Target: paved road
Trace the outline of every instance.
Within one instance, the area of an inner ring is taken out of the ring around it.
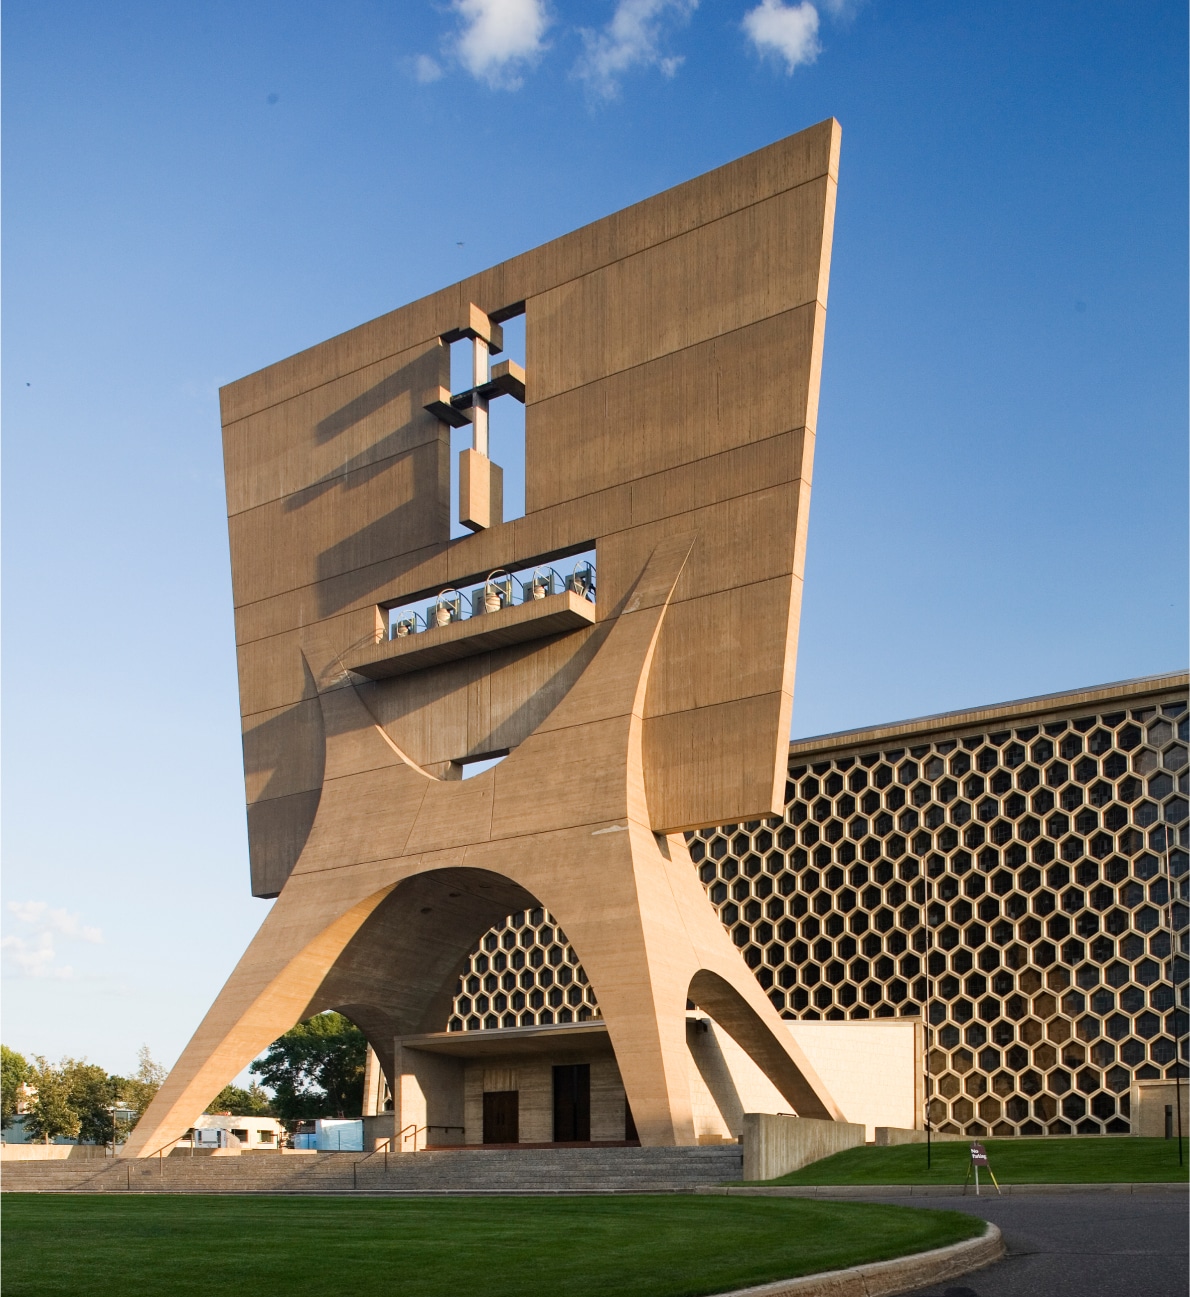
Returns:
[[[1183,1193],[1126,1195],[1051,1195],[966,1198],[898,1199],[907,1205],[964,1211],[995,1222],[1003,1234],[1009,1255],[994,1266],[919,1292],[915,1297],[1187,1297],[1190,1275],[1188,1252],[1188,1197]]]

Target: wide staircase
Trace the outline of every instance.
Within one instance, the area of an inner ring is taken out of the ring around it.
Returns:
[[[742,1147],[730,1145],[670,1148],[564,1148],[439,1150],[397,1154],[323,1153],[298,1156],[256,1152],[235,1157],[190,1156],[179,1152],[168,1158],[138,1160],[109,1158],[102,1162],[7,1161],[0,1172],[0,1189],[11,1192],[262,1194],[355,1194],[374,1195],[679,1193],[742,1178]]]

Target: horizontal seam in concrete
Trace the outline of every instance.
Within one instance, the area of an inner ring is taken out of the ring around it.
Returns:
[[[526,410],[531,406],[544,406],[569,394],[601,382],[606,382],[621,375],[630,374],[649,365],[656,364],[672,356],[678,356],[687,351],[725,339],[761,324],[803,311],[808,307],[816,304],[826,310],[819,298],[815,297],[783,310],[767,315],[688,344],[674,351],[661,353],[653,357],[558,391],[547,397],[526,402]],[[702,461],[693,460],[688,462],[697,463]]]
[[[349,569],[318,581],[287,588],[261,598],[235,605],[234,611],[237,615],[241,612],[293,594],[303,590],[317,590],[332,582],[406,557],[406,555],[395,555],[358,568]],[[350,605],[326,618],[319,618],[317,624],[335,617],[350,615],[383,604],[401,606],[408,602],[413,602],[423,596],[382,595],[354,605]],[[753,495],[782,486],[793,486],[805,479],[799,475],[784,482],[771,483],[768,487],[742,489],[732,494],[722,496],[697,506],[695,510],[708,508],[740,498]],[[718,453],[702,462],[711,462],[724,456],[738,453],[749,447],[758,447],[770,442],[808,430],[807,424],[781,430],[757,441],[743,444]],[[653,479],[688,467],[699,461],[688,462],[655,472],[619,485],[602,488],[598,495],[606,491],[629,491],[636,485],[646,483]],[[654,526],[670,517],[692,513],[691,509],[681,508],[670,514],[664,514],[645,522],[636,523],[605,534],[601,539],[606,540],[641,527]],[[259,642],[301,629],[300,625],[253,639],[237,640],[237,645]],[[447,547],[430,554],[423,561],[428,562],[449,552],[449,543]],[[460,577],[452,578],[465,586],[474,580],[481,581],[483,577]],[[565,501],[534,513],[543,513],[573,502]],[[435,547],[429,545],[409,553],[418,553]],[[515,565],[521,563],[519,559],[508,560]],[[458,537],[453,540],[467,540],[471,537]],[[526,514],[521,517],[528,518],[535,516]],[[267,505],[259,505],[252,508],[263,508]],[[508,522],[520,522],[518,518]]]
[[[703,347],[773,320],[805,310],[809,307],[817,306],[826,314],[827,308],[819,296],[815,295],[782,310],[757,318],[688,343],[672,351],[665,352],[584,381],[559,389],[544,397],[526,401],[526,408],[538,405],[545,406],[550,402],[598,383],[631,373],[652,364],[658,363],[672,356],[679,356],[698,347]]]
[[[305,485],[281,492],[227,513],[228,521],[239,518],[258,509],[313,491],[326,490],[339,485],[345,480],[355,475],[368,473],[393,460],[408,458],[411,454],[428,447],[433,448],[440,438],[435,434],[402,449],[380,457],[361,461],[356,459],[349,468],[329,471],[327,475]]]
[[[363,858],[340,864],[332,864],[319,868],[307,868],[291,871],[290,877],[304,877],[345,869],[356,870],[391,860],[423,861],[431,857],[449,853],[465,853],[474,848],[485,848],[494,843],[505,841],[508,837],[525,836],[513,833],[430,847],[410,853],[401,850],[390,855]],[[546,838],[590,828],[594,825],[608,824],[605,819],[541,830],[528,836],[532,838]],[[465,858],[455,865],[432,865],[428,868],[467,868],[490,873],[483,865],[467,865]],[[428,871],[424,868],[418,868],[398,879],[398,883]],[[652,834],[652,827],[637,820],[638,827],[645,832]],[[630,822],[631,816],[626,814],[623,818]],[[617,825],[618,818],[610,822]]]
[[[796,184],[777,190],[653,242],[643,244],[629,251],[595,264],[530,296],[539,297],[625,261],[643,252],[662,247],[671,242],[774,199],[825,179],[837,183],[828,166],[827,170]],[[457,281],[436,292],[414,300],[330,338],[299,351],[273,364],[283,364],[378,323],[393,314],[416,307],[430,299],[450,292],[473,280],[499,271],[510,263],[543,251],[566,238],[574,237],[602,222],[627,213],[640,204],[632,204],[580,227],[482,270],[464,280]],[[221,427],[226,430],[256,415],[400,355],[433,344],[442,335],[434,334],[410,342],[404,346],[342,372],[312,387],[300,389],[278,399],[254,408]],[[224,385],[229,388],[266,372],[275,365],[269,365]],[[652,195],[639,202],[646,203],[671,191],[662,191],[662,195]],[[705,173],[684,183],[691,183],[712,173]],[[826,309],[825,303],[815,296],[816,301]]]
[[[783,678],[779,677],[776,686],[770,689],[762,689],[748,695],[735,695],[731,698],[713,702],[701,703],[689,708],[683,708],[677,711],[658,713],[645,713],[641,719],[650,720],[663,716],[680,714],[684,715],[711,707],[721,706],[733,702],[740,702],[755,698],[761,698],[788,691],[784,689]],[[283,712],[302,703],[316,701],[327,694],[335,692],[339,689],[349,687],[360,687],[353,683],[349,686],[341,685],[314,696],[303,696],[295,699],[288,703],[283,703],[273,707],[263,708],[251,713],[241,713],[241,719],[245,721],[255,716]],[[755,586],[769,585],[773,580],[783,579],[780,573],[777,577],[771,577],[739,586],[730,587],[730,590],[747,591]],[[727,591],[717,592],[713,591],[708,594],[690,596],[689,600],[670,600],[667,607],[671,608],[719,593],[726,593]],[[472,656],[479,657],[508,648],[518,648],[522,645],[512,644],[496,649],[486,650],[482,653]],[[444,666],[471,660],[464,657],[439,664]],[[575,629],[586,631],[592,630],[598,627],[600,623],[594,623],[590,626]],[[373,724],[382,729],[386,728],[382,723],[373,719]],[[574,727],[565,725],[557,727],[559,731]],[[580,726],[587,723],[579,721],[573,724]],[[618,715],[626,716],[630,713],[619,713]],[[575,632],[561,632],[560,634],[570,634]],[[285,793],[276,796],[286,796],[291,794]],[[277,638],[280,636],[270,636],[264,638]],[[283,632],[280,634],[291,634],[294,632]],[[792,577],[797,574],[784,574]]]

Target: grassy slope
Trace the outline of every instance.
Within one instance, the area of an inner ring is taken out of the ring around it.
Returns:
[[[96,1197],[6,1194],[4,1198],[4,1297],[86,1293],[91,1297],[192,1297],[240,1292],[255,1297],[438,1297],[463,1293],[476,1297],[596,1297],[687,1297],[939,1247],[980,1233],[985,1223],[963,1214],[801,1200],[662,1197],[394,1200],[168,1196]]]
[[[984,1140],[992,1169],[1000,1183],[1077,1183],[1177,1181],[1187,1179],[1187,1166],[1178,1167],[1177,1142],[1145,1138],[1053,1138]],[[904,1145],[890,1148],[858,1147],[819,1161],[772,1183],[798,1185],[901,1184],[962,1184],[969,1164],[968,1142],[933,1143],[930,1170],[926,1171],[926,1145]],[[1184,1153],[1190,1163],[1190,1147]],[[981,1182],[989,1182],[981,1170]]]

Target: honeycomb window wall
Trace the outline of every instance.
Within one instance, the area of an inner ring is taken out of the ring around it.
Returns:
[[[687,834],[693,864],[727,931],[779,1011],[787,1018],[839,1020],[905,1016],[925,1019],[928,1115],[938,1129],[968,1134],[1121,1133],[1128,1131],[1131,1081],[1174,1075],[1177,1056],[1186,1057],[1190,782],[1186,677],[1176,675],[791,744],[784,816]],[[581,1020],[599,1012],[575,954],[545,911],[514,915],[484,936],[460,982],[450,1027],[463,1030]],[[537,965],[508,961],[541,950]]]
[[[466,969],[459,979],[447,1028],[452,1031],[472,1031],[589,1021],[600,1016],[595,994],[572,947],[550,913],[542,907],[513,914],[487,932],[469,956]]]

